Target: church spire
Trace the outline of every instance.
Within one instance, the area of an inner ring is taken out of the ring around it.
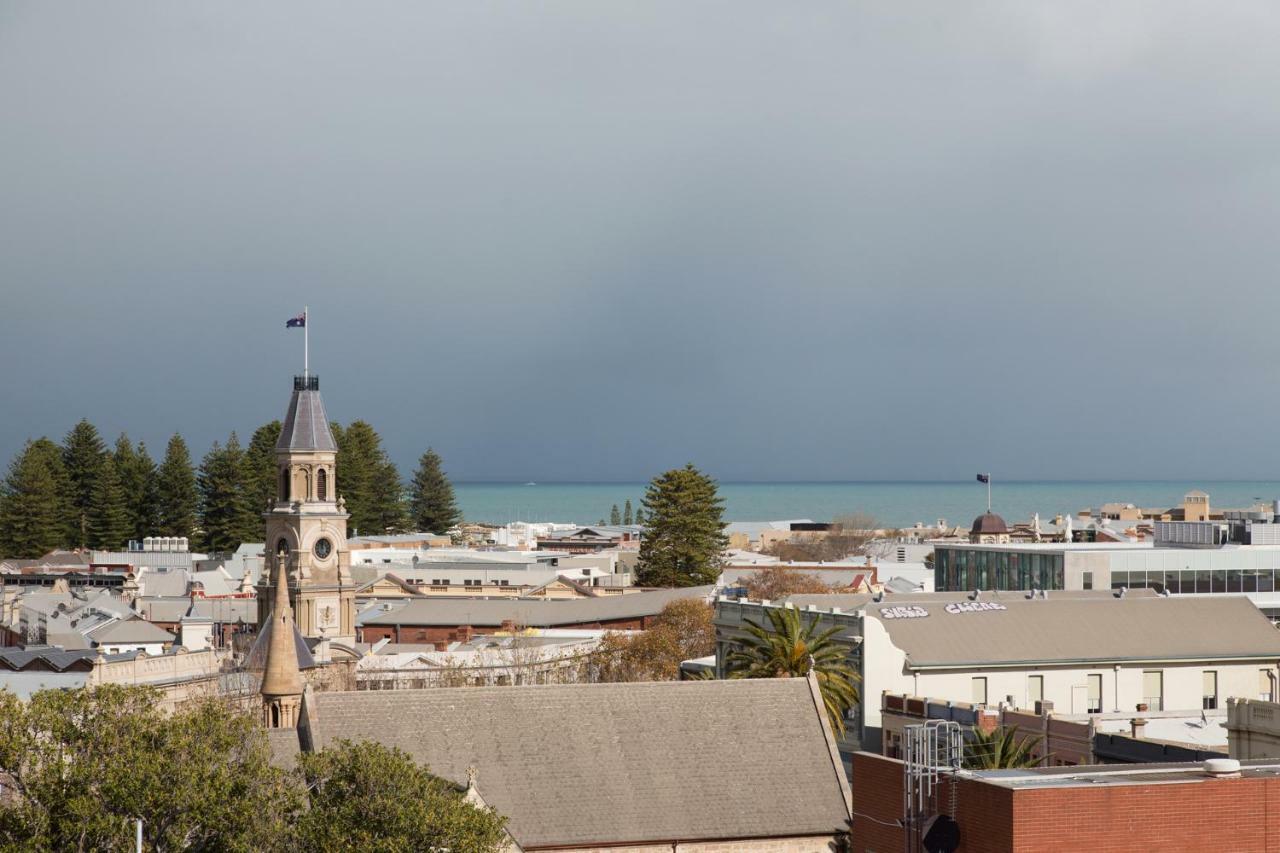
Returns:
[[[297,725],[299,707],[303,687],[296,644],[293,614],[289,601],[287,567],[282,563],[277,569],[273,610],[271,616],[263,679],[260,691],[263,698],[264,721],[269,728],[291,728]]]

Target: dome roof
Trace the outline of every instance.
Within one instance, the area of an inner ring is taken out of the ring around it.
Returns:
[[[984,535],[1007,534],[1009,530],[1003,518],[989,511],[975,519],[970,532],[975,535]]]

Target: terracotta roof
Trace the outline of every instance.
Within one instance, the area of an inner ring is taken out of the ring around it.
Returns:
[[[988,511],[975,519],[970,531],[973,534],[988,534],[995,535],[1009,533],[1008,526],[1002,517],[992,512]]]
[[[847,782],[807,679],[765,679],[344,692],[308,694],[306,714],[316,750],[342,739],[368,739],[403,749],[433,772],[457,784],[465,784],[470,765],[478,770],[477,789],[485,801],[509,819],[508,830],[522,849],[559,846],[597,846],[659,842],[833,835],[848,821]]]

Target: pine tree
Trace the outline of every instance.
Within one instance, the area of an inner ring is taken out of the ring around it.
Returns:
[[[216,442],[202,461],[197,479],[200,498],[200,519],[206,547],[214,551],[230,551],[247,541],[252,541],[260,535],[260,523],[255,512],[249,505],[249,494],[245,454],[234,431],[224,447]]]
[[[378,531],[392,534],[406,532],[409,526],[409,518],[405,497],[404,484],[400,477],[397,467],[384,455],[382,462],[376,467],[373,482],[371,510],[373,514],[375,527]]]
[[[60,448],[46,437],[35,441],[28,441],[22,452],[11,461],[7,477],[0,486],[0,554],[11,557],[36,558],[67,544],[69,503],[68,480],[64,470]]]
[[[280,436],[282,428],[280,421],[276,420],[263,425],[255,431],[247,448],[245,460],[249,493],[249,505],[255,513],[264,511],[269,502],[273,500],[277,492],[277,465],[275,455],[275,446]]]
[[[422,456],[411,484],[410,519],[416,530],[442,534],[458,523],[461,519],[452,485],[442,468],[442,458],[430,447]]]
[[[176,434],[169,440],[164,458],[157,472],[156,480],[157,534],[163,536],[192,537],[196,525],[198,500],[196,479],[187,445],[180,435]]]
[[[627,499],[624,506],[622,520],[623,525],[631,526],[634,522],[633,511],[631,501]]]
[[[609,524],[613,526],[619,526],[621,523],[621,513],[617,504],[613,504],[611,508],[609,519]]]
[[[344,499],[349,516],[348,527],[354,531],[374,535],[403,530],[408,524],[404,501],[403,486],[397,470],[382,448],[380,437],[367,422],[356,420],[344,429],[334,429],[335,439],[338,443],[337,466],[338,492]]]
[[[644,525],[645,521],[645,517],[643,508],[637,508],[634,517],[634,524],[638,526]]]
[[[670,470],[654,478],[644,495],[643,506],[648,520],[637,564],[637,583],[647,586],[689,586],[714,583],[719,575],[722,552],[727,545],[727,538],[724,534],[723,503],[719,497],[715,481],[698,471],[691,463],[682,468]]]
[[[86,419],[81,419],[66,436],[63,446],[64,466],[70,482],[72,515],[67,524],[72,532],[72,543],[77,547],[84,547],[88,540],[88,516],[94,493],[96,481],[107,453],[106,447],[97,429]]]
[[[90,547],[103,550],[122,550],[130,535],[131,529],[129,512],[113,455],[106,454],[96,476],[94,490],[87,515],[87,542]]]
[[[122,433],[117,440],[114,451],[113,460],[119,477],[122,495],[128,519],[130,539],[139,540],[154,534],[156,525],[156,468],[143,443],[139,442],[135,449],[126,434]]]

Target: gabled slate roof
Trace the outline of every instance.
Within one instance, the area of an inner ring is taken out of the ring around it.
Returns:
[[[477,789],[486,802],[508,818],[508,831],[523,850],[561,846],[590,847],[651,842],[745,839],[785,836],[829,836],[842,829],[849,817],[843,769],[824,725],[824,714],[806,679],[744,680],[446,688],[418,690],[330,692],[307,695],[304,716],[316,750],[342,739],[368,739],[403,749],[436,774],[461,786],[466,783],[468,766],[477,768]],[[566,720],[582,722],[566,731]]]

